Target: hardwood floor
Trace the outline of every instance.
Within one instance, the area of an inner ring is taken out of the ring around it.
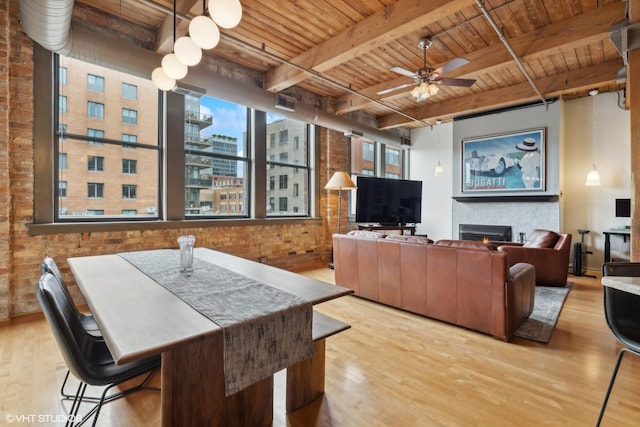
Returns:
[[[619,347],[606,325],[603,314],[600,279],[570,277],[572,287],[550,342],[546,345],[516,338],[506,343],[481,334],[350,296],[318,305],[319,311],[351,324],[352,328],[327,340],[326,392],[324,397],[301,409],[287,415],[284,409],[284,375],[276,375],[274,426],[306,427],[311,426],[585,426],[594,425]],[[0,324],[0,425],[62,425],[68,404],[60,402],[58,390],[67,369],[47,324],[41,315],[28,315]],[[626,354],[602,426],[640,426],[640,359]],[[98,426],[159,426],[160,395],[144,391],[106,405],[99,419]],[[324,268],[303,273],[333,283],[333,271]]]

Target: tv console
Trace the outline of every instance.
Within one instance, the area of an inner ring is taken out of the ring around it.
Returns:
[[[403,235],[405,230],[409,230],[411,235],[415,235],[416,226],[401,225],[395,225],[373,224],[358,224],[359,230],[376,231],[386,230],[401,231]]]

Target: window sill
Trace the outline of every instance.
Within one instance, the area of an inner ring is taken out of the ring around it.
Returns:
[[[35,224],[28,224],[29,235],[33,236],[40,235],[97,232],[153,230],[182,229],[208,227],[260,226],[265,225],[310,224],[318,224],[322,222],[322,218],[294,218],[290,218],[238,219],[219,219],[168,221],[142,221],[98,222],[57,223]]]

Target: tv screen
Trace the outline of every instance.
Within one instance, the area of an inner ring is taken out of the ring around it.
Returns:
[[[385,225],[394,225],[421,222],[422,181],[403,180],[369,177],[358,177],[357,181],[356,202],[356,222],[363,223],[377,223]]]
[[[630,199],[616,199],[615,202],[615,215],[616,217],[620,217],[627,218],[631,216],[631,206]]]

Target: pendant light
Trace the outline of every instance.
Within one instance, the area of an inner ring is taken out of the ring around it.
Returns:
[[[217,25],[223,28],[228,29],[233,28],[238,25],[242,17],[242,7],[239,0],[209,0],[209,7],[208,7],[210,15]]]
[[[164,71],[162,67],[158,67],[152,71],[151,79],[155,86],[159,89],[165,91],[171,90],[176,84],[176,80],[168,76]]]
[[[196,45],[202,49],[211,49],[217,46],[220,40],[220,32],[218,27],[212,19],[206,16],[202,15],[193,19],[189,25],[189,33],[191,38]]]
[[[180,62],[187,66],[194,66],[198,64],[202,58],[202,50],[194,42],[189,36],[184,36],[175,41],[174,47],[174,51],[177,58]]]

